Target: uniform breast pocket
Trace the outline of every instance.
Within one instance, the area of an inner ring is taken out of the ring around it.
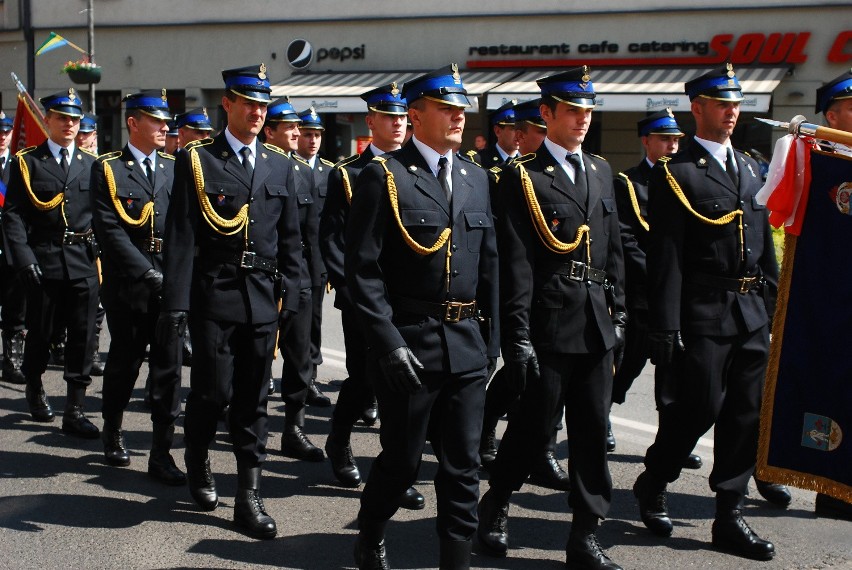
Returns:
[[[125,187],[116,187],[116,196],[118,200],[124,207],[127,212],[133,212],[137,213],[141,211],[141,207],[144,205],[142,201],[143,197],[143,193],[139,190]]]
[[[399,213],[403,224],[410,236],[421,245],[427,247],[431,247],[443,229],[447,227],[449,222],[448,217],[442,212],[436,210],[418,209],[400,209]]]
[[[575,231],[570,223],[574,208],[571,205],[562,203],[553,203],[549,204],[541,204],[541,212],[549,230],[558,237],[564,232],[564,237],[568,237],[571,232]],[[573,241],[574,237],[572,235],[569,241]]]
[[[224,181],[208,180],[206,183],[205,191],[210,202],[216,212],[221,213],[231,214],[236,212],[242,204],[243,200],[238,200],[241,190],[240,186],[231,182]],[[248,190],[243,190],[246,194]]]
[[[492,227],[492,221],[487,212],[482,211],[480,212],[464,212],[467,238],[467,245],[470,252],[478,253],[486,230]]]
[[[53,184],[47,181],[33,181],[31,187],[34,194],[41,200],[48,200],[54,197],[57,191],[61,191],[63,189],[56,184]]]
[[[310,191],[305,192],[298,192],[297,194],[298,204],[300,208],[308,207],[314,203],[314,198]]]
[[[610,216],[617,215],[617,207],[616,202],[614,198],[606,197],[601,198],[602,204],[602,210],[604,217],[605,222],[610,219]],[[605,235],[609,235],[609,224],[605,223],[602,229]]]
[[[265,184],[266,208],[267,212],[274,215],[278,215],[282,211],[284,199],[288,197],[289,193],[285,185],[279,184]]]

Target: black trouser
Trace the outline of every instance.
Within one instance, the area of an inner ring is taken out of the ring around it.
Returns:
[[[434,481],[437,500],[437,529],[440,539],[469,540],[477,529],[476,509],[479,496],[478,453],[485,393],[486,373],[484,369],[457,374],[426,372],[418,374],[423,386],[413,394],[389,391],[381,379],[374,385],[382,419],[380,429],[382,451],[373,463],[361,500],[358,519],[369,524],[387,521],[394,515],[405,491],[416,481],[427,436],[438,440],[438,470]],[[375,378],[379,371],[371,366],[367,372]]]
[[[620,404],[625,403],[626,395],[635,380],[639,376],[646,365],[649,358],[647,337],[648,333],[647,316],[647,311],[635,308],[628,311],[629,321],[627,325],[624,351],[622,363],[616,372],[613,384],[612,402]]]
[[[215,436],[218,421],[221,411],[230,398],[229,427],[232,446],[238,465],[250,468],[261,465],[265,461],[268,430],[267,397],[277,322],[254,324],[224,322],[195,317],[190,314],[189,326],[193,340],[193,364],[190,375],[191,390],[187,399],[184,427],[186,446],[198,457],[205,457],[210,443]]]
[[[554,417],[565,407],[565,421],[568,435],[569,467],[572,488],[569,497],[569,504],[575,512],[590,513],[602,519],[606,517],[611,499],[612,483],[608,467],[605,441],[612,386],[613,354],[611,350],[601,354],[561,354],[543,351],[537,352],[541,375],[538,381],[529,381],[519,401],[518,414],[522,421],[510,421],[500,445],[495,463],[490,468],[490,485],[500,494],[510,495],[512,491],[519,490],[530,473],[530,465],[540,456],[552,434]]]
[[[326,290],[327,279],[324,275],[322,285],[311,288],[312,297],[310,343],[310,355],[312,364],[314,369],[323,362],[321,350],[323,303]]]
[[[49,343],[53,335],[55,322],[64,322],[67,326],[64,375],[66,382],[77,387],[88,386],[91,382],[90,372],[92,357],[92,345],[96,329],[95,322],[99,297],[98,277],[94,275],[81,279],[67,280],[44,279],[42,287],[29,290],[27,322],[28,333],[25,345],[22,373],[29,379],[39,379],[46,369],[49,356]]]
[[[293,425],[304,426],[304,411],[308,388],[311,381],[313,367],[310,352],[312,317],[312,292],[310,288],[302,288],[299,297],[298,312],[289,316],[280,330],[278,345],[283,359],[281,388],[282,396],[285,406],[286,422]]]
[[[650,475],[658,482],[672,482],[678,478],[685,458],[694,448],[699,438],[715,423],[714,444],[714,464],[709,480],[711,489],[717,493],[717,504],[722,508],[731,509],[740,506],[756,462],[761,399],[768,354],[769,338],[768,325],[754,332],[732,337],[703,336],[684,333],[685,352],[677,354],[666,376],[674,385],[669,389],[674,398],[663,397],[659,411],[659,427],[655,441],[646,453],[645,464]]]
[[[332,416],[332,422],[336,430],[349,430],[360,417],[366,403],[371,401],[374,397],[373,389],[367,378],[367,347],[365,337],[359,324],[354,309],[344,307],[341,311],[341,317],[346,355],[346,365],[348,376],[342,383],[338,397]]]
[[[494,374],[487,388],[483,425],[483,434],[487,435],[491,430],[495,429],[500,418],[508,414],[508,422],[523,421],[517,412],[520,394],[509,387],[508,380],[508,373],[504,366]],[[559,424],[562,418],[562,410],[560,406],[554,413],[552,435],[544,451],[555,451]]]
[[[154,332],[159,313],[158,305],[153,305],[148,313],[132,312],[123,308],[113,308],[107,311],[106,316],[111,338],[103,379],[102,416],[106,422],[116,425],[129,402],[145,355],[146,346],[150,344],[149,363],[151,382],[151,420],[156,425],[172,425],[180,414],[180,401],[178,396],[181,380],[182,348],[182,337],[167,347],[156,342]]]
[[[0,259],[0,305],[0,319],[3,333],[10,335],[25,329],[27,298],[26,286],[18,273],[6,263],[5,259]]]

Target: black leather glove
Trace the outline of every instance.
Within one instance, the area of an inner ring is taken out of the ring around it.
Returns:
[[[683,352],[685,350],[680,331],[676,330],[674,331],[649,331],[648,336],[649,350],[651,362],[656,365],[666,365],[671,364],[675,351]]]
[[[496,371],[497,365],[497,358],[488,357],[487,360],[487,373],[486,382],[490,381]]]
[[[41,287],[43,282],[43,275],[39,265],[37,264],[31,264],[21,269],[21,276],[25,283],[29,287]]]
[[[177,341],[185,333],[187,322],[187,312],[183,311],[164,311],[160,313],[155,330],[155,337],[158,343],[166,346]]]
[[[511,341],[504,352],[504,360],[506,365],[508,378],[508,385],[511,390],[518,394],[522,393],[526,387],[528,379],[536,380],[541,377],[536,353],[529,338],[529,331],[523,330],[516,333],[515,339]]]
[[[162,291],[163,285],[163,274],[155,269],[150,268],[143,274],[141,278],[144,284],[150,289],[152,293],[159,295]]]
[[[423,366],[407,346],[402,346],[378,358],[378,362],[387,386],[391,391],[413,393],[420,389],[421,383],[417,375],[418,370],[423,370]]]
[[[615,312],[612,317],[612,321],[614,328],[615,342],[613,350],[614,350],[614,364],[616,371],[620,368],[623,360],[626,340],[627,314],[624,312]]]

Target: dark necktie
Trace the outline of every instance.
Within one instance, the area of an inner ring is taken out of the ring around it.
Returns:
[[[64,173],[68,174],[68,152],[67,148],[61,148],[60,151],[60,162],[59,160],[60,167]]]
[[[152,188],[154,188],[154,172],[150,158],[151,157],[146,157],[143,162],[145,166],[146,174],[148,180]]]
[[[240,153],[243,157],[242,163],[245,170],[247,174],[249,180],[251,181],[253,177],[253,167],[250,160],[250,156],[251,152],[249,146],[245,146],[241,149]]]
[[[3,156],[1,157],[0,158],[0,170],[2,170],[5,166],[6,158],[7,157]]]
[[[731,148],[727,148],[726,168],[726,172],[736,188],[740,187],[739,186],[739,179],[737,171],[735,165],[733,152]]]
[[[448,202],[451,202],[452,197],[452,193],[450,184],[451,168],[448,167],[448,159],[443,156],[439,158],[438,165],[438,179],[444,192]]]
[[[582,162],[579,154],[575,153],[569,153],[566,159],[574,168],[575,172],[574,179],[574,184],[581,196],[584,196],[587,191],[587,187],[585,173],[582,167]]]

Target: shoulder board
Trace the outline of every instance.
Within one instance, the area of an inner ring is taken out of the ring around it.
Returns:
[[[590,153],[585,153],[588,154],[591,156],[595,157],[604,161],[607,161],[607,159],[599,155],[595,154],[588,152]]]
[[[362,156],[358,153],[357,153],[349,157],[343,159],[338,162],[334,167],[339,169],[356,160]]]
[[[99,157],[98,156],[98,155],[87,149],[82,149],[84,148],[77,147],[77,151],[78,150],[95,158]]]
[[[97,161],[104,162],[110,160],[116,159],[122,155],[122,151],[115,151],[109,153],[103,154],[97,157]]]
[[[176,160],[176,156],[160,151],[158,151],[158,156],[165,159],[170,160]]]
[[[289,157],[288,153],[279,147],[275,145],[268,143],[262,143],[264,147],[265,148],[273,152]]]
[[[459,153],[459,154],[455,155],[462,160],[476,165],[480,166],[473,158],[471,155],[467,154],[463,154]]]
[[[498,166],[495,166],[491,168],[490,167],[489,171],[495,174],[499,174],[502,173],[502,168]]]
[[[474,161],[474,157],[478,154],[476,150],[468,150],[464,155],[468,157],[471,161]]]
[[[670,156],[663,156],[658,159],[658,162],[662,162],[665,163],[671,160],[673,158]]]
[[[516,157],[510,164],[513,166],[517,166],[523,163],[527,162],[536,158],[536,153],[532,152],[521,156]]]
[[[211,144],[212,144],[213,140],[212,138],[205,138],[188,143],[185,147],[186,150],[190,150],[190,149]]]
[[[38,147],[36,146],[32,146],[19,150],[16,154],[16,156],[19,156],[24,155],[32,151]]]
[[[387,158],[381,156],[377,156],[373,158],[371,162],[377,162],[382,163],[386,162]]]
[[[320,160],[323,164],[327,166],[332,167],[334,166],[334,163],[324,158],[320,158]]]
[[[295,153],[290,155],[290,158],[304,165],[309,166],[310,166],[309,162],[305,160],[296,154]]]

